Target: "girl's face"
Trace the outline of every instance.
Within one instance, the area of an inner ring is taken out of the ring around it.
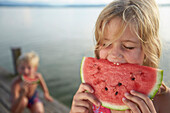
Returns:
[[[130,63],[142,65],[143,63],[144,57],[144,53],[142,49],[141,41],[139,39],[130,29],[130,27],[127,27],[124,32],[121,36],[121,37],[116,40],[112,43],[111,42],[111,41],[115,35],[116,35],[117,31],[121,25],[121,19],[117,17],[115,18],[113,18],[106,27],[104,34],[104,42],[100,50],[99,51],[99,57],[102,59],[106,59],[109,61],[119,63]],[[104,47],[105,46],[107,47]]]
[[[31,65],[31,64],[26,63],[22,62],[21,63],[18,67],[18,73],[22,75],[25,75],[30,76],[34,75],[34,74],[36,71],[36,67]]]

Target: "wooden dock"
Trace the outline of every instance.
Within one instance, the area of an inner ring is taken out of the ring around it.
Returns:
[[[0,68],[0,113],[10,113],[10,108],[11,104],[10,99],[11,92],[10,91],[10,86],[11,82],[14,77],[14,75],[13,75],[1,67]],[[64,105],[60,103],[56,100],[54,102],[50,102],[46,101],[43,97],[43,95],[42,91],[38,91],[40,92],[40,98],[44,105],[45,111],[45,113],[69,113],[69,108],[68,108]],[[29,113],[29,110],[27,109],[25,109],[23,113]]]

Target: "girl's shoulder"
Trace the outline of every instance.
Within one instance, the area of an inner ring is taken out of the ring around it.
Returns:
[[[15,77],[12,81],[10,85],[11,89],[12,92],[16,90],[19,90],[20,88],[20,84],[22,81],[21,76],[19,75]]]
[[[35,77],[40,79],[42,76],[42,74],[37,72],[35,73]]]
[[[20,75],[17,76],[12,80],[11,85],[15,85],[20,83],[22,80]]]

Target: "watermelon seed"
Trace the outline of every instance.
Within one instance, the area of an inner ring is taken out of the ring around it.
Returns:
[[[133,80],[134,82],[135,78],[134,76],[135,76],[131,71],[130,76],[132,81]]]
[[[119,94],[118,93],[118,91],[116,91],[115,95]]]
[[[133,77],[130,79],[134,81],[136,79]]]
[[[119,86],[121,86],[123,84],[119,82],[118,85]]]
[[[95,67],[98,65],[96,64],[92,65]]]
[[[106,92],[108,89],[106,86],[105,88]]]

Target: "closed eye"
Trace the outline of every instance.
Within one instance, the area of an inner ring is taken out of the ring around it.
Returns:
[[[132,47],[123,45],[124,48],[127,49],[131,50],[135,48],[136,47]]]

